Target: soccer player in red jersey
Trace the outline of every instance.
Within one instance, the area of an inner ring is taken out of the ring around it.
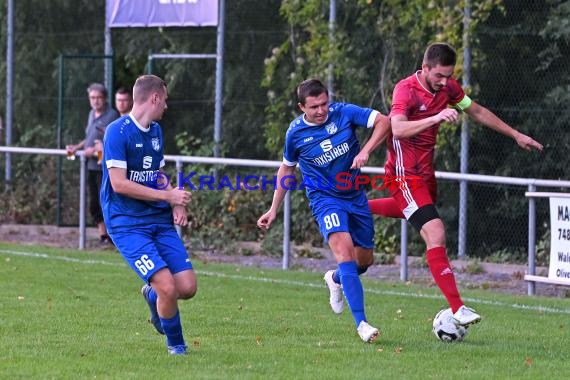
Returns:
[[[532,138],[515,130],[486,108],[471,100],[452,76],[456,62],[456,51],[447,43],[433,43],[427,47],[420,70],[397,83],[394,89],[392,107],[390,114],[392,132],[387,141],[388,153],[385,169],[387,178],[393,177],[399,186],[389,186],[390,198],[373,199],[368,202],[372,213],[389,217],[406,218],[419,232],[426,244],[426,258],[433,278],[450,305],[457,324],[464,326],[479,322],[482,318],[473,309],[466,307],[461,299],[446,251],[444,225],[435,207],[437,195],[437,186],[433,162],[436,139],[440,122],[456,122],[461,111],[466,113],[477,122],[502,134],[513,138],[520,147],[527,150],[542,150],[543,146]]]

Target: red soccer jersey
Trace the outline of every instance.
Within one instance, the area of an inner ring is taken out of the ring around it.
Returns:
[[[433,93],[423,86],[418,78],[419,72],[416,73],[398,82],[394,89],[392,105],[390,116],[404,115],[411,121],[420,120],[437,114],[450,105],[455,105],[463,100],[465,93],[457,81],[453,78],[449,78],[445,87],[438,91]],[[387,142],[388,148],[388,154],[385,167],[387,175],[400,176],[419,176],[427,180],[434,176],[433,157],[439,125],[438,123],[409,138],[397,139],[390,135]]]

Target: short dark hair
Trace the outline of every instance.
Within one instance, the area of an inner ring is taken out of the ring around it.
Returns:
[[[116,90],[116,94],[127,94],[132,97],[132,93],[131,90],[125,87],[120,87]]]
[[[135,103],[139,104],[145,102],[153,92],[163,92],[166,87],[166,82],[162,79],[154,75],[140,75],[137,79],[133,87],[133,98]]]
[[[307,97],[316,97],[324,93],[328,94],[328,90],[320,80],[316,79],[307,79],[299,84],[297,88],[297,94],[298,102],[304,105]]]
[[[431,43],[427,48],[424,54],[423,63],[427,64],[430,69],[434,67],[438,64],[442,66],[455,66],[457,58],[457,54],[454,48],[450,44],[444,43]]]
[[[103,84],[99,83],[93,83],[88,86],[87,91],[88,95],[91,91],[95,91],[101,93],[106,99],[108,95],[108,94],[107,90]]]

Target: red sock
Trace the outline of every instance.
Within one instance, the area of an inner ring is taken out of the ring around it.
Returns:
[[[454,314],[463,304],[456,283],[454,275],[447,256],[445,247],[436,247],[431,249],[427,250],[426,254],[427,262],[433,278],[436,283],[447,300]]]
[[[370,209],[372,213],[386,217],[397,218],[405,218],[400,208],[395,199],[390,197],[391,198],[382,198],[369,200],[368,203]]]

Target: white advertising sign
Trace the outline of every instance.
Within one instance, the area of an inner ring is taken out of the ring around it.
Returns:
[[[550,255],[549,278],[558,280],[567,281],[570,285],[570,198],[562,198],[550,197],[550,204],[551,234],[551,248]]]
[[[107,26],[111,28],[120,27],[192,27],[215,26],[218,24],[218,0],[107,0],[106,18]]]

